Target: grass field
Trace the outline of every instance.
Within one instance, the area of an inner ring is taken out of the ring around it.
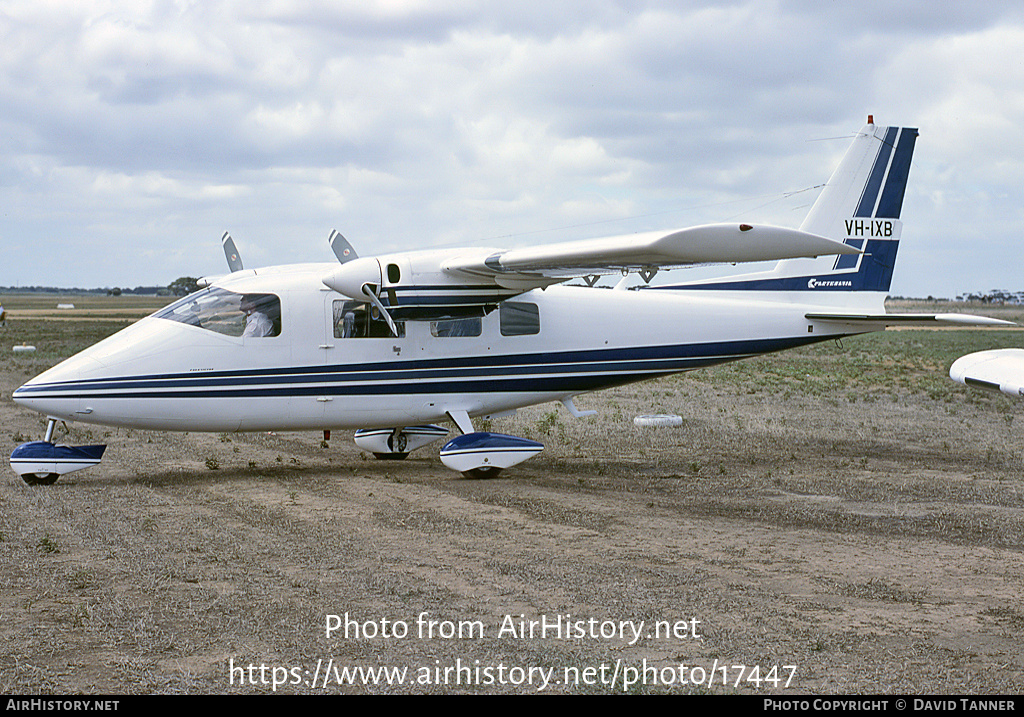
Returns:
[[[1019,634],[1024,622],[1024,401],[967,389],[947,378],[948,365],[961,354],[1024,344],[1022,330],[900,330],[847,339],[577,398],[577,405],[600,415],[576,420],[557,404],[534,407],[490,427],[545,442],[545,452],[490,481],[465,480],[441,466],[434,445],[401,462],[375,462],[340,434],[325,443],[320,434],[172,434],[72,425],[62,442],[110,444],[102,466],[64,477],[52,487],[28,487],[11,471],[0,489],[0,690],[6,693],[271,693],[320,693],[829,693],[999,694],[1019,692],[1024,670]],[[144,307],[97,297],[76,305],[76,321],[61,321],[64,312],[3,297],[12,318],[0,333],[0,412],[9,447],[41,437],[46,420],[13,404],[11,390],[49,366],[115,331]],[[561,615],[605,625],[645,626],[641,637],[524,635],[508,626]],[[406,670],[405,683],[336,682],[340,666]],[[684,417],[679,428],[638,429],[632,417],[657,411]],[[360,625],[361,635],[327,634],[328,615],[347,615]],[[900,305],[890,311],[974,311],[963,307]],[[689,626],[670,637],[650,631],[656,622]],[[1021,310],[1000,308],[978,312],[1024,321]],[[486,683],[482,669],[502,665],[504,680]],[[383,635],[385,623],[409,628],[406,636]],[[332,659],[331,680],[309,686]],[[28,342],[38,351],[14,354],[11,345]],[[460,638],[444,631],[460,625],[469,631]],[[469,667],[466,681],[446,668]],[[423,613],[435,632],[420,634]],[[701,671],[715,677],[696,686]]]
[[[120,296],[33,294],[11,294],[3,297],[3,306],[12,321],[19,319],[33,319],[75,321],[87,320],[134,321],[155,311],[173,301],[177,297],[163,297],[124,295]],[[74,308],[58,308],[59,305],[73,305]]]

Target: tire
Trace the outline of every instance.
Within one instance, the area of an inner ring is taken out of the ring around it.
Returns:
[[[42,474],[29,473],[21,475],[26,484],[33,486],[40,485],[53,485],[58,479],[60,474],[54,473]]]
[[[375,452],[373,454],[377,460],[404,460],[410,453],[379,453]]]
[[[496,477],[503,469],[490,466],[486,466],[462,472],[463,476],[468,479],[490,479]]]

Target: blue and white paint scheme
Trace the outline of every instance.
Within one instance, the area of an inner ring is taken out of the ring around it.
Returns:
[[[543,448],[543,444],[529,439],[501,434],[486,432],[475,432],[456,437],[444,445],[440,452],[441,461],[449,468],[477,478],[486,478],[502,470],[513,466],[539,453]]]
[[[461,434],[474,434],[473,419],[505,415],[526,406],[559,400],[576,416],[574,395],[905,323],[1005,323],[975,316],[887,315],[883,306],[901,233],[900,212],[917,131],[875,126],[869,118],[799,229],[747,224],[717,224],[680,230],[515,249],[461,248],[358,257],[344,237],[332,232],[330,242],[339,262],[244,269],[228,234],[223,243],[232,273],[202,282],[207,286],[39,375],[14,392],[14,401],[57,420],[172,431],[231,431],[377,429],[378,447],[419,427],[450,420]],[[624,291],[592,286],[600,275],[637,272],[648,282],[660,270],[701,264],[778,261],[773,272]],[[511,466],[512,440],[485,441],[494,451],[460,450],[456,469],[473,475],[476,469]],[[587,286],[562,285],[569,279],[583,277]]]
[[[99,464],[106,447],[106,445],[77,446],[56,445],[48,441],[37,441],[19,445],[12,453],[10,461],[13,469],[23,477],[25,481],[31,485],[48,485],[56,482],[59,476]]]
[[[1001,392],[1007,395],[1019,398],[1024,397],[1024,349],[1009,348],[1011,349],[996,349],[972,353],[959,358],[951,365],[949,373],[952,379],[967,386]]]

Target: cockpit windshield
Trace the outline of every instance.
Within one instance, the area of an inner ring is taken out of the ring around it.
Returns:
[[[233,337],[258,337],[279,335],[281,328],[280,302],[277,296],[270,294],[240,294],[215,287],[211,287],[192,294],[166,307],[153,316],[184,323]]]

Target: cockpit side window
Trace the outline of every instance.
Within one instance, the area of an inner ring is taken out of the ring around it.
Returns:
[[[154,314],[155,317],[180,322],[233,337],[277,337],[281,331],[281,313],[280,300],[276,295],[259,293],[241,294],[214,287],[189,295]]]
[[[333,305],[333,332],[335,338],[394,338],[385,318],[381,316],[377,308],[367,302],[362,302],[342,300],[334,300]],[[405,336],[405,322],[395,322],[400,338]]]

